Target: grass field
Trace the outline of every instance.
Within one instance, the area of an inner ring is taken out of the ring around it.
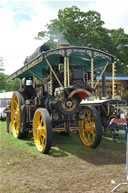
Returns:
[[[57,134],[53,134],[53,144],[50,153],[47,155],[45,155],[38,153],[33,142],[32,134],[31,132],[26,140],[21,140],[15,139],[11,133],[6,133],[5,126],[5,122],[0,122],[0,167],[1,177],[0,192],[3,193],[53,193],[51,192],[60,193],[108,193],[119,183],[126,182],[125,165],[126,150],[125,148],[126,144],[122,140],[121,143],[116,143],[112,142],[110,132],[103,134],[103,138],[101,143],[97,149],[93,149],[87,148],[81,144],[78,133],[74,133],[68,136],[65,136]],[[117,192],[124,193],[128,192],[128,187],[126,186],[120,188]],[[111,180],[114,180],[114,184],[111,183]]]

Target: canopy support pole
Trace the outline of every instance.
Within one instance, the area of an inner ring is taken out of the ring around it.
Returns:
[[[53,74],[58,82],[60,86],[60,87],[64,88],[57,76],[55,72],[52,67],[47,58],[45,58],[47,63]]]
[[[93,89],[94,85],[94,60],[95,59],[91,58],[91,86]]]
[[[53,93],[53,83],[52,70],[50,68],[50,95],[54,94]]]
[[[68,58],[64,57],[64,88],[67,88],[68,87],[67,76],[67,59]]]
[[[68,79],[68,89],[70,85],[70,74],[69,61],[69,57],[67,57],[67,67]]]
[[[112,99],[116,98],[115,97],[115,73],[116,71],[115,66],[116,62],[113,62],[112,65]]]
[[[108,65],[108,63],[107,63],[104,68],[101,74],[100,75],[100,76],[96,83],[94,88],[96,88],[102,76],[106,69]]]

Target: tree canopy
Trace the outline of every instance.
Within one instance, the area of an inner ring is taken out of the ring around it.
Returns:
[[[16,79],[9,82],[6,81],[7,77],[8,76],[3,73],[0,73],[0,90],[5,90],[6,92],[11,91],[15,91],[19,89],[20,87],[20,81],[17,77]]]
[[[3,57],[0,57],[0,73],[4,71],[3,62]]]
[[[128,34],[125,34],[124,30],[122,28],[110,30],[104,27],[104,22],[101,18],[101,16],[99,12],[93,11],[84,12],[79,9],[78,7],[74,6],[73,6],[69,8],[61,9],[58,11],[58,15],[56,19],[50,21],[50,24],[47,24],[47,31],[42,31],[38,33],[38,37],[41,37],[46,38],[47,36],[48,42],[44,42],[51,47],[49,48],[55,48],[60,44],[65,43],[70,45],[91,47],[105,51],[110,53],[116,56],[119,60],[117,66],[117,71],[119,72],[123,72],[128,73]]]
[[[6,75],[4,73],[0,73],[0,90],[5,90],[7,85],[6,80]]]

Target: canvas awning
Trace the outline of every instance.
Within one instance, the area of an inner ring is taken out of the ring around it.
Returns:
[[[11,80],[16,78],[20,78],[21,79],[24,77],[35,75],[38,78],[43,78],[42,71],[43,69],[48,70],[49,68],[49,66],[46,60],[47,57],[47,59],[53,68],[54,67],[58,67],[59,64],[63,57],[65,57],[69,58],[69,66],[72,65],[76,66],[85,67],[85,69],[87,72],[91,71],[91,59],[93,58],[94,67],[94,71],[96,72],[103,69],[106,64],[110,64],[115,60],[114,56],[111,55],[107,53],[103,52],[99,50],[83,47],[67,47],[65,48],[61,48],[40,53],[40,54],[33,59],[33,60],[26,64],[21,68],[17,71],[12,74],[13,75],[8,76],[7,80]]]

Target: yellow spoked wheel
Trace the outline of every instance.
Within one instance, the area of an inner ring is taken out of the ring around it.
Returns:
[[[81,128],[79,130],[79,135],[81,140],[84,145],[92,148],[96,148],[99,144],[101,140],[102,136],[102,125],[101,120],[99,114],[95,108],[93,107],[86,107],[88,108],[84,108],[83,111],[84,118],[83,120],[79,120],[78,123],[78,124]]]
[[[11,108],[11,125],[13,134],[15,138],[19,138],[19,130],[20,124],[19,126],[20,113],[18,97],[17,93],[14,93],[12,97]]]
[[[21,105],[25,104],[24,103],[24,100],[22,95],[18,92],[14,92],[13,97],[12,95],[11,110],[11,124],[13,136],[16,138],[22,138],[23,136],[23,134],[25,134],[24,128],[23,128],[25,124],[24,122],[25,122],[23,118],[24,117],[24,113],[21,110]]]
[[[47,154],[49,151],[51,147],[52,143],[52,127],[50,118],[49,114],[47,110],[42,108],[38,108],[40,109],[37,109],[34,115],[33,122],[33,132],[34,142],[38,151],[42,153]]]

